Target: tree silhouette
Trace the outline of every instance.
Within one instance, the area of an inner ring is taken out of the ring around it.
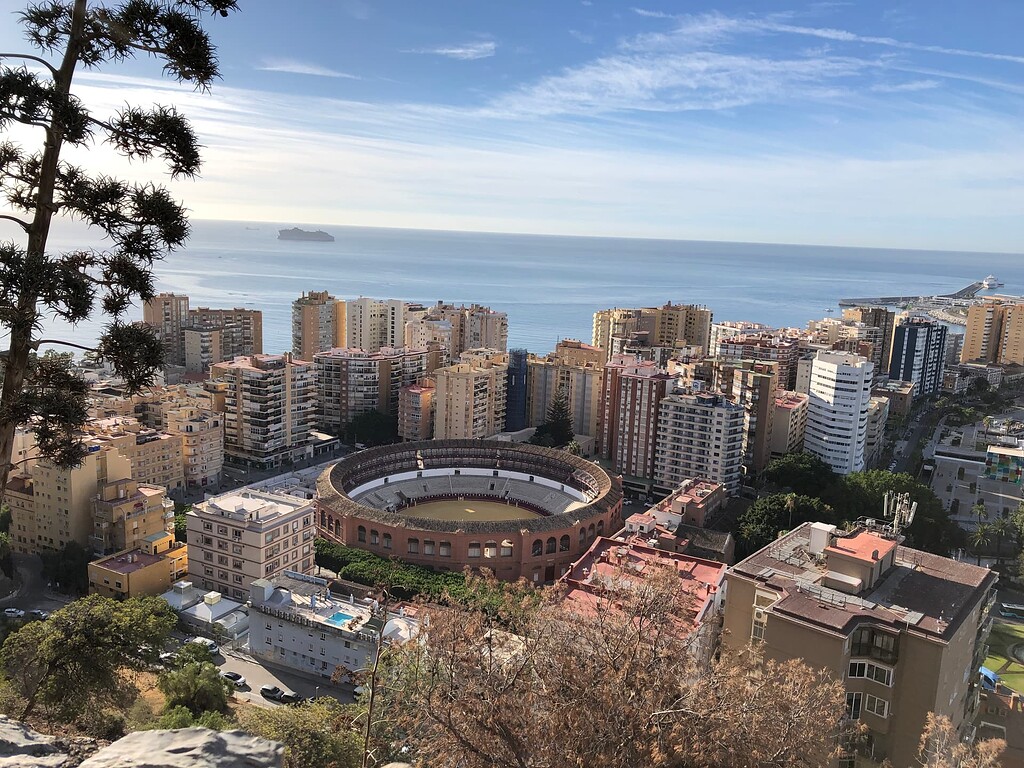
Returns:
[[[547,410],[545,421],[539,425],[530,441],[533,444],[551,447],[564,447],[569,445],[575,438],[567,391],[565,387],[560,387],[556,392]]]
[[[76,71],[124,61],[145,53],[162,61],[166,75],[205,91],[218,75],[217,54],[198,18],[205,11],[225,16],[237,7],[235,0],[127,0],[106,3],[95,0],[45,0],[31,4],[18,15],[34,53],[0,53],[0,130],[17,123],[41,133],[40,149],[29,150],[12,141],[0,141],[0,192],[6,204],[0,217],[21,229],[21,240],[0,242],[0,324],[9,334],[9,349],[0,355],[4,383],[0,392],[0,499],[6,487],[16,426],[31,422],[41,454],[62,466],[76,466],[84,452],[77,431],[87,418],[85,384],[72,373],[64,357],[36,355],[41,345],[54,343],[88,349],[66,341],[42,338],[41,322],[48,315],[74,324],[101,313],[106,325],[96,349],[133,391],[150,382],[162,362],[162,347],[153,330],[124,319],[134,300],[150,298],[154,294],[153,264],[184,243],[190,229],[185,211],[161,185],[128,183],[100,172],[94,174],[60,159],[65,147],[84,148],[101,139],[130,160],[163,159],[172,177],[194,178],[200,167],[198,140],[187,120],[171,106],[145,108],[128,105],[110,117],[95,116],[71,90]],[[54,217],[77,219],[100,231],[109,242],[108,248],[53,254],[46,249]]]
[[[977,565],[981,565],[981,550],[987,547],[992,542],[992,530],[991,526],[985,523],[981,523],[969,534],[969,541],[975,552]]]

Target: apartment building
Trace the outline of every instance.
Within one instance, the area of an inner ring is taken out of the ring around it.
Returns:
[[[416,384],[402,388],[399,392],[398,417],[398,436],[404,441],[415,441],[431,439],[433,435],[434,415],[434,397],[436,393],[436,380],[429,377]]]
[[[188,405],[184,405],[168,409],[166,415],[167,433],[181,436],[184,473],[185,488],[205,488],[219,485],[222,477],[224,458],[224,416],[206,409]]]
[[[561,390],[566,393],[573,422],[573,430],[577,435],[596,436],[601,409],[604,374],[603,352],[597,348],[575,342],[566,346],[566,342],[561,342],[554,352],[544,357],[529,356],[526,361],[527,371],[527,387],[526,400],[527,426],[536,426],[544,422],[549,408],[556,394]]]
[[[746,321],[724,321],[722,322],[712,323],[709,338],[709,344],[704,354],[711,356],[717,355],[720,342],[727,339],[743,336],[772,335],[776,330],[770,326],[761,323]]]
[[[669,493],[691,478],[703,478],[723,485],[730,494],[737,493],[741,483],[744,452],[745,412],[743,407],[718,393],[676,391],[664,398],[660,404],[657,424],[654,486]]]
[[[313,540],[315,536],[313,501],[287,495],[248,489],[243,490],[213,497],[193,506],[187,514],[187,536],[190,579],[205,590],[215,590],[228,597],[244,600],[253,581],[277,576],[287,570],[309,574],[313,568]]]
[[[184,366],[188,372],[202,373],[207,371],[212,364],[239,355],[262,354],[262,311],[243,308],[215,309],[202,307],[190,309],[188,296],[162,292],[143,304],[143,322],[157,330],[165,346],[165,364],[169,366]]]
[[[947,327],[934,320],[916,317],[902,319],[895,329],[890,364],[888,373],[891,380],[912,382],[914,386],[914,398],[936,395],[942,389],[947,331]]]
[[[346,343],[348,347],[361,349],[367,352],[376,352],[383,347],[398,348],[404,345],[405,325],[410,319],[406,302],[395,299],[383,300],[361,297],[344,302],[345,310]]]
[[[771,444],[778,386],[778,363],[742,361],[732,372],[731,393],[732,399],[744,409],[743,462],[744,472],[749,476],[757,476],[764,470],[771,458]]]
[[[146,428],[136,418],[111,418],[107,419],[91,419],[82,430],[96,440],[109,442],[131,461],[131,477],[141,483],[163,487],[172,495],[182,490],[185,484],[184,448],[182,435]]]
[[[687,305],[668,302],[664,306],[627,309],[615,308],[595,312],[593,322],[593,346],[604,349],[608,360],[613,356],[613,337],[627,338],[635,332],[647,332],[647,344],[652,347],[675,347],[688,345],[702,348],[705,354],[709,353],[713,312],[704,305]]]
[[[883,307],[850,307],[843,309],[842,316],[844,321],[859,323],[879,329],[880,346],[876,348],[875,355],[871,360],[875,365],[876,371],[888,371],[891,357],[892,339],[895,326],[896,313]]]
[[[865,468],[877,467],[885,444],[885,428],[889,415],[890,402],[888,398],[873,396],[869,399],[867,426],[865,441]]]
[[[156,330],[164,346],[165,354],[165,366],[184,366],[184,342],[181,331],[188,321],[189,299],[186,295],[170,293],[162,293],[143,303],[143,322]]]
[[[777,458],[785,454],[802,451],[806,427],[809,398],[807,394],[798,392],[781,390],[776,394],[770,446],[771,458]]]
[[[170,589],[172,585],[188,573],[187,545],[176,541],[170,532],[158,532],[144,538],[137,547],[126,549],[94,561],[88,564],[89,593],[119,599],[146,596],[158,596]]]
[[[435,370],[434,417],[434,439],[474,438],[483,439],[504,431],[507,393],[507,355],[494,350],[486,351],[472,350],[462,355],[463,362]]]
[[[282,355],[254,355],[216,364],[211,368],[211,378],[219,380],[224,384],[225,455],[231,460],[247,466],[270,468],[310,455],[311,449],[310,434],[316,423],[316,394],[313,363],[295,359],[288,353]]]
[[[347,346],[344,304],[325,291],[313,291],[303,294],[292,303],[292,355],[303,360],[312,360],[316,353]]]
[[[474,303],[470,306],[438,303],[424,310],[419,317],[406,324],[406,344],[421,345],[423,341],[438,341],[445,345],[449,352],[449,359],[455,362],[464,351],[479,348],[488,348],[503,352],[507,350],[508,324],[507,314]]]
[[[152,535],[165,532],[174,532],[174,504],[166,495],[164,487],[142,484],[129,478],[104,482],[98,489],[92,504],[93,533],[89,538],[89,546],[96,555],[106,555],[123,550],[134,550],[142,546],[145,539]]]
[[[807,422],[805,431],[804,450],[821,458],[836,474],[847,474],[865,469],[865,447],[867,436],[868,415],[874,366],[869,360],[851,353],[819,351],[811,364]]]
[[[377,352],[370,352],[355,348],[340,348],[318,353],[314,356],[314,365],[318,405],[317,420],[321,428],[336,434],[340,434],[355,417],[372,410],[397,416],[400,390],[421,381],[437,361],[440,353],[435,350],[381,347]]]
[[[1002,352],[1003,340],[1003,328],[1006,318],[1007,305],[997,300],[972,305],[968,310],[966,330],[960,359],[962,363],[974,363],[991,364],[999,362],[1003,356]]]
[[[804,523],[732,568],[726,577],[728,599],[725,607],[723,642],[739,650],[753,642],[769,658],[782,661],[797,658],[845,683],[848,716],[866,728],[866,737],[838,762],[841,767],[873,765],[886,759],[899,768],[915,765],[918,742],[929,711],[949,718],[965,740],[970,738],[979,700],[978,670],[985,659],[996,575],[988,569],[901,546],[898,532],[878,524],[844,532],[820,523]]]
[[[788,338],[765,335],[748,335],[722,339],[719,343],[717,354],[719,358],[729,360],[749,360],[778,363],[778,388],[788,390],[796,389],[797,364],[801,354],[799,342]]]
[[[642,486],[651,481],[654,475],[659,406],[663,398],[667,395],[674,380],[672,376],[652,362],[625,356],[615,356],[605,365],[597,431],[597,451],[604,458],[610,460],[614,471],[621,473]]]

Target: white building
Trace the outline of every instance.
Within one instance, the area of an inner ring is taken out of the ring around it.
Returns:
[[[705,478],[724,485],[730,494],[738,492],[742,475],[744,427],[745,412],[743,407],[729,400],[723,394],[675,392],[662,399],[659,407],[654,469],[654,487],[671,491],[687,480],[696,477]]]
[[[411,638],[416,628],[415,621],[401,609],[398,613],[388,612],[386,616],[375,600],[357,598],[354,594],[340,596],[331,593],[327,580],[288,571],[276,578],[256,580],[251,586],[249,651],[255,657],[311,675],[329,678],[339,669],[343,674],[366,669],[372,662],[379,634],[383,632],[385,642],[400,642]]]
[[[194,506],[187,514],[187,533],[190,579],[206,591],[215,590],[234,599],[245,599],[254,580],[276,576],[286,570],[307,573],[313,570],[315,526],[312,500],[287,495],[247,489],[210,498]]]
[[[393,299],[381,300],[362,297],[345,302],[346,339],[348,347],[358,348],[368,352],[375,352],[384,347],[403,347],[405,342],[405,325],[411,320],[406,303],[401,300]]]
[[[819,457],[839,475],[862,471],[865,467],[865,447],[868,429],[868,416],[874,367],[873,363],[863,357],[851,353],[819,351],[813,361],[810,372],[808,413],[805,433],[804,450]]]

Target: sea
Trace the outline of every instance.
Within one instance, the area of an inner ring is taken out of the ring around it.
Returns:
[[[263,311],[264,352],[275,353],[290,350],[291,302],[305,291],[325,290],[342,299],[364,296],[423,302],[478,303],[509,314],[509,345],[546,355],[563,337],[591,341],[592,313],[605,308],[661,305],[666,302],[704,304],[713,310],[715,321],[756,321],[777,327],[804,326],[809,320],[840,315],[840,298],[893,295],[929,295],[951,293],[994,273],[1005,285],[986,293],[1024,294],[1024,258],[1019,254],[567,236],[551,236],[301,224],[304,229],[323,229],[336,237],[334,243],[278,241],[278,230],[295,224],[193,220],[189,242],[155,266],[158,290],[189,294],[192,306],[254,308]],[[85,230],[64,225],[51,234],[52,251],[103,246]],[[46,332],[88,346],[99,335],[100,323],[88,322],[71,329],[51,321]],[[141,308],[136,308],[129,319],[141,319]]]

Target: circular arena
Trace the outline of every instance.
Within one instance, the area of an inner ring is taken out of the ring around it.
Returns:
[[[373,448],[354,453],[328,469],[318,478],[317,501],[319,534],[332,541],[439,570],[462,570],[465,566],[491,569],[499,579],[514,580],[523,577],[536,583],[550,582],[562,575],[599,535],[611,535],[621,527],[622,482],[590,461],[556,449],[488,440],[434,440]]]

